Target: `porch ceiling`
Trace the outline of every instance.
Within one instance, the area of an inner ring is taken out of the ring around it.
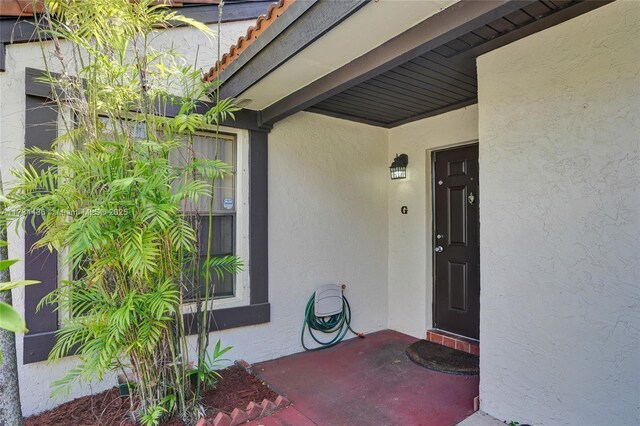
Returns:
[[[601,6],[607,2],[571,0],[540,0],[531,2],[516,10],[464,34],[425,53],[318,102],[306,109],[310,111],[384,127],[392,127],[466,106],[477,102],[477,78],[475,61],[477,56]]]

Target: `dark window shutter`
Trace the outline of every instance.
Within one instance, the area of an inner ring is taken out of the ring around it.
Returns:
[[[24,363],[36,362],[46,359],[55,341],[55,332],[58,327],[58,317],[52,305],[46,305],[36,313],[36,308],[41,299],[56,288],[58,280],[57,254],[46,249],[31,250],[32,245],[39,239],[31,222],[33,213],[27,217],[25,229],[25,279],[38,280],[42,284],[25,287],[25,319],[29,333],[25,335],[23,359]],[[47,98],[27,95],[26,100],[25,123],[25,148],[37,147],[43,149],[50,149],[53,141],[57,136],[57,127],[58,111],[56,106],[47,102]],[[41,220],[36,214],[35,219],[36,228]],[[34,164],[37,169],[41,169],[42,165]],[[32,159],[26,158],[27,163]]]

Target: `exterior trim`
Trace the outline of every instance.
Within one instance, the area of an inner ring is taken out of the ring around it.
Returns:
[[[223,6],[222,23],[247,20],[254,20],[265,13],[273,0],[254,0],[246,2],[228,2]],[[217,4],[210,4],[206,5],[184,5],[173,9],[186,17],[194,19],[206,24],[214,24],[218,22],[218,9]]]
[[[496,49],[510,43],[561,23],[596,9],[612,2],[616,0],[590,0],[584,1],[559,10],[543,18],[502,35],[459,54],[455,57],[462,59],[471,57],[475,58],[483,54]]]
[[[248,28],[245,35],[240,36],[235,44],[231,46],[227,52],[223,54],[220,58],[204,77],[205,81],[212,81],[217,79],[217,75],[225,68],[255,40],[280,16],[293,4],[295,0],[279,0],[275,3],[272,3],[268,8],[266,13],[258,18],[253,25]]]
[[[25,95],[42,98],[42,102],[50,101],[53,98],[50,84],[38,80],[38,79],[46,76],[46,72],[42,70],[31,68],[25,68]],[[29,108],[26,109],[26,114],[29,114]]]
[[[306,109],[306,111],[333,117],[370,125],[387,129],[391,128],[414,121],[438,115],[478,103],[477,97],[474,97],[461,102],[421,114],[402,119],[388,124],[360,117],[353,116],[349,114],[326,110],[313,106]]]
[[[249,167],[250,171],[249,192],[250,218],[249,222],[250,292],[250,305],[268,303],[268,137],[266,133],[250,131],[249,138]]]
[[[270,303],[252,304],[251,305],[210,311],[208,329],[211,332],[234,328],[266,323],[270,322]],[[183,320],[188,334],[190,335],[198,333],[198,326],[194,313],[183,314]]]
[[[272,125],[268,124],[261,124],[261,112],[247,109],[242,109],[234,114],[235,120],[230,118],[220,123],[221,125],[236,128],[252,131],[263,132],[268,132],[272,129]],[[48,83],[38,80],[45,76],[45,72],[41,70],[32,68],[25,68],[25,93],[32,96],[49,99],[52,99],[51,87]],[[164,111],[164,115],[168,117],[174,117],[179,111],[180,107],[176,104],[165,104],[157,109]],[[200,101],[196,107],[196,112],[203,113],[214,106],[213,102]]]
[[[308,112],[320,114],[332,117],[351,121],[366,124],[377,127],[388,128],[388,126],[380,122],[373,120],[361,117],[354,116],[349,114],[333,111],[326,110],[315,106],[313,106],[306,109]]]
[[[32,41],[37,41],[37,37],[35,33],[35,26],[33,22],[34,21],[18,18],[14,19],[0,19],[0,72],[6,71],[6,44],[29,42]]]
[[[312,43],[366,4],[369,0],[344,0],[337,2],[312,0],[295,2],[277,19],[239,56],[220,73],[220,80],[224,83],[220,90],[221,98],[236,97]]]
[[[411,122],[438,115],[472,105],[477,103],[478,101],[477,97],[473,97],[458,103],[440,108],[436,110],[402,119],[389,124],[384,127],[391,128]]]
[[[17,18],[13,19],[0,19],[0,43],[6,44],[30,42],[33,41],[37,41],[36,28],[34,22],[31,20]]]
[[[295,2],[287,8],[288,13],[281,16],[274,20],[270,26],[261,33],[259,37],[252,41],[250,45],[243,51],[243,55],[237,57],[226,67],[220,73],[219,81],[227,81],[233,76],[248,62],[252,59],[281,33],[292,24],[319,0],[308,0],[310,1]]]
[[[45,359],[53,345],[55,338],[54,334],[58,327],[58,316],[54,306],[43,306],[40,311],[36,312],[36,308],[41,299],[57,287],[58,277],[58,264],[57,253],[51,253],[46,248],[31,250],[32,245],[39,239],[28,217],[25,226],[25,279],[41,281],[39,285],[25,287],[25,300],[24,304],[26,325],[30,332],[24,336],[23,363],[27,363]],[[50,148],[57,132],[57,121],[58,111],[56,105],[49,105],[46,98],[36,97],[27,93],[26,98],[25,123],[25,148],[36,147],[46,149]],[[34,163],[35,169],[42,169],[40,165]],[[46,351],[45,357],[41,359],[42,351]],[[24,161],[29,162],[28,158]]]
[[[31,333],[24,335],[23,340],[23,364],[27,364],[44,361],[48,359],[48,356],[56,341],[56,331],[50,331],[48,332],[35,334]]]
[[[249,130],[249,198],[250,262],[249,266],[250,282],[250,304],[246,306],[212,310],[208,328],[213,331],[270,322],[270,305],[268,301],[268,195],[267,188],[268,166],[268,129],[257,127],[259,112],[247,110],[236,114],[237,121],[228,120],[223,125]],[[53,306],[45,306],[36,314],[36,307],[42,298],[57,287],[58,262],[56,253],[50,253],[47,249],[29,250],[38,238],[32,226],[28,222],[25,227],[25,279],[41,280],[41,285],[25,287],[25,319],[30,332],[23,337],[23,363],[27,364],[46,360],[55,343],[58,326],[58,316]],[[49,149],[57,133],[57,106],[51,102],[51,88],[49,84],[37,80],[45,72],[27,67],[25,74],[26,107],[25,112],[25,146]],[[197,332],[197,326],[193,312],[182,316],[190,334]],[[167,116],[175,116],[178,107],[169,105],[166,110]],[[203,111],[214,104],[203,102],[197,109]]]

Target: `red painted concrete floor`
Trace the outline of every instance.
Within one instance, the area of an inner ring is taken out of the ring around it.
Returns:
[[[272,416],[251,422],[250,426],[305,426],[309,425],[328,426],[384,426],[388,425],[435,426],[455,425],[473,413],[473,398],[478,395],[479,377],[452,375],[432,371],[414,364],[405,355],[404,348],[418,339],[390,330],[385,330],[368,335],[365,339],[354,338],[335,347],[320,351],[302,353],[254,365],[254,372],[292,402],[292,406]]]

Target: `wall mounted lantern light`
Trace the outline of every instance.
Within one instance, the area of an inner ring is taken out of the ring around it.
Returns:
[[[392,180],[399,179],[406,179],[407,175],[406,171],[408,163],[408,154],[399,154],[401,155],[396,154],[396,156],[390,167],[390,174]]]

